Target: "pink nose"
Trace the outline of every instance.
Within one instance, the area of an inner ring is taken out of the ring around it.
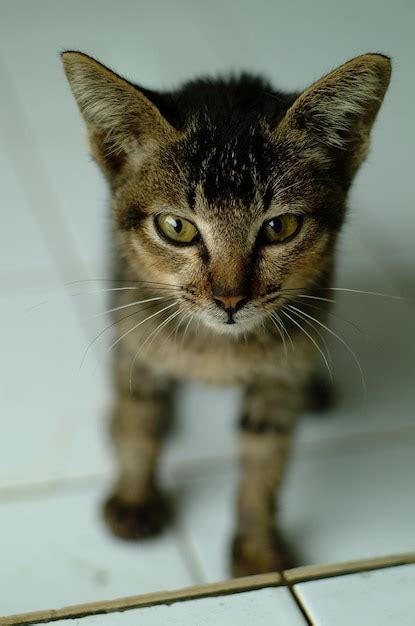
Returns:
[[[246,300],[246,296],[236,296],[218,295],[213,298],[218,306],[224,309],[231,309],[235,310],[241,307],[242,303]]]

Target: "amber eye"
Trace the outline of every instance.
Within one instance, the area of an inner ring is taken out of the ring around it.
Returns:
[[[198,234],[196,227],[189,221],[177,216],[168,214],[166,215],[159,215],[156,219],[156,225],[161,234],[171,242],[181,244],[190,244],[194,242]]]
[[[272,243],[282,243],[294,237],[299,230],[302,222],[302,217],[294,214],[287,213],[273,218],[263,224],[263,233],[265,242]]]

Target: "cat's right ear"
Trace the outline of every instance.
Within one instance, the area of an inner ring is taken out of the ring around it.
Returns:
[[[349,180],[366,155],[369,147],[370,133],[388,87],[391,73],[391,63],[388,57],[375,53],[368,53],[352,59],[314,83],[299,96],[288,110],[278,127],[276,132],[279,137],[287,137],[293,140],[297,151],[308,152],[321,164],[336,161],[341,164]]]
[[[67,78],[82,115],[87,125],[92,155],[110,177],[116,176],[127,163],[132,167],[137,167],[152,149],[164,141],[174,139],[178,132],[167,121],[153,103],[133,85],[94,59],[80,52],[67,51],[61,54]]]

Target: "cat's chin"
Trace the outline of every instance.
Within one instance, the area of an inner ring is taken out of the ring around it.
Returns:
[[[230,324],[225,322],[209,318],[203,317],[203,321],[208,330],[217,334],[230,336],[235,338],[243,336],[255,330],[258,326],[258,322],[254,320],[249,320],[235,321],[235,323]]]

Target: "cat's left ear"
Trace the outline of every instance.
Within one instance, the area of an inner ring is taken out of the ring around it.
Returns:
[[[127,162],[132,166],[139,164],[145,155],[156,145],[174,139],[178,133],[162,115],[156,106],[136,87],[94,59],[83,53],[69,51],[62,54],[62,58],[66,75],[73,93],[87,126],[92,154],[95,159],[110,178],[115,177]]]
[[[388,57],[378,54],[366,54],[355,58],[341,66],[319,80],[301,94],[287,112],[275,131],[278,136],[291,136],[297,143],[301,143],[312,151],[314,146],[315,154],[318,161],[318,148],[320,147],[322,161],[330,162],[333,158],[342,159],[346,167],[348,176],[352,176],[366,154],[369,146],[370,132],[388,87],[391,73],[391,63]]]

